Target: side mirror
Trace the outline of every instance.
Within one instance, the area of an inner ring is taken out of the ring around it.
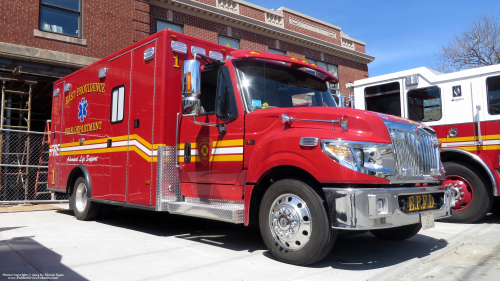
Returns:
[[[182,92],[183,98],[181,102],[181,111],[183,116],[198,116],[200,109],[200,100],[199,100],[201,84],[201,79],[200,62],[196,60],[187,60],[183,62],[182,77]]]

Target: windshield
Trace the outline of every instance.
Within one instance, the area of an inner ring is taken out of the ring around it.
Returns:
[[[319,78],[304,71],[292,68],[286,65],[271,62],[259,61],[235,61],[234,63],[243,95],[249,111],[253,111],[259,109],[301,107],[336,107],[336,103],[327,87],[326,83]]]

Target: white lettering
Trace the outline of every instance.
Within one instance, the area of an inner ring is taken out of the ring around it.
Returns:
[[[86,163],[94,163],[92,162],[98,161],[99,157],[98,156],[82,155],[80,156],[73,157],[69,156],[68,157],[66,160],[67,163],[75,162]]]

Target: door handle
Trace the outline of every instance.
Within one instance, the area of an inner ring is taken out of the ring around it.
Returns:
[[[188,164],[191,162],[191,144],[190,142],[186,142],[185,144],[184,153],[184,161],[187,165]]]

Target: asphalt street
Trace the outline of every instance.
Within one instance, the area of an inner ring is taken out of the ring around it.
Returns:
[[[51,280],[262,280],[467,280],[498,280],[500,273],[500,215],[491,214],[477,224],[454,224],[437,222],[435,228],[425,230],[409,240],[398,242],[380,240],[369,233],[339,236],[331,254],[322,261],[309,267],[293,266],[276,261],[265,248],[258,229],[216,221],[134,209],[123,208],[115,211],[110,218],[89,222],[75,220],[71,211],[64,210],[0,213],[0,281],[15,276],[17,280],[37,280],[41,277]]]

